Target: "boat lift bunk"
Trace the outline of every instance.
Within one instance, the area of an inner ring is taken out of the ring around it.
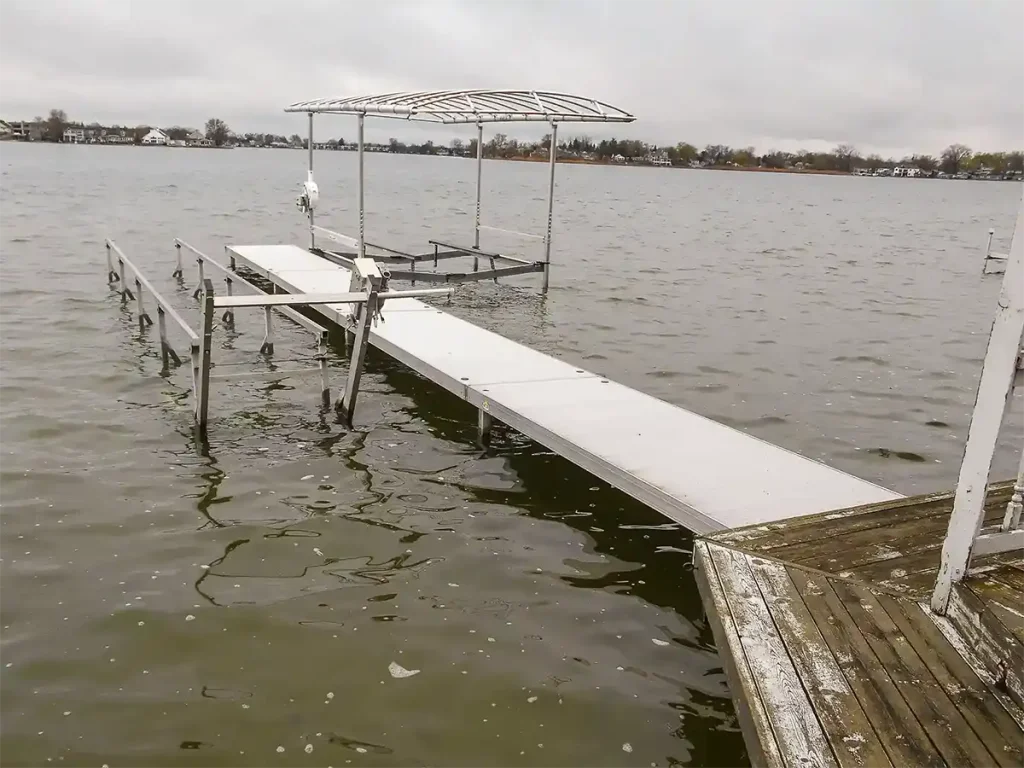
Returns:
[[[636,117],[616,107],[589,98],[556,92],[516,90],[460,90],[398,93],[338,99],[322,99],[293,103],[284,111],[308,114],[308,176],[296,204],[308,217],[311,251],[349,269],[355,259],[369,257],[387,266],[391,279],[440,283],[462,283],[539,272],[543,274],[543,292],[549,289],[558,127],[560,123],[629,123]],[[464,245],[433,239],[427,242],[433,249],[425,253],[412,253],[369,242],[365,238],[364,127],[367,116],[452,125],[475,124],[477,128],[475,220],[472,245]],[[483,134],[485,123],[546,122],[551,126],[549,154],[549,181],[545,235],[538,235],[486,225],[481,220],[482,200]],[[358,117],[358,237],[352,237],[315,224],[315,212],[320,193],[313,177],[313,126],[315,114],[346,114]],[[543,242],[543,259],[534,261],[482,248],[481,230],[494,231]],[[473,272],[417,272],[417,265],[431,264],[436,271],[439,261],[462,257],[473,258]],[[323,247],[324,239],[343,246],[345,250]],[[480,259],[488,259],[488,269],[480,271]]]

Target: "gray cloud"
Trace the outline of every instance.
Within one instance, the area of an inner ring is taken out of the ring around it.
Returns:
[[[282,114],[282,105],[299,99],[390,91],[469,87],[531,87],[584,93],[635,112],[639,123],[627,128],[586,127],[592,137],[614,133],[661,142],[722,143],[784,149],[827,148],[842,141],[882,153],[935,152],[957,140],[977,148],[1004,149],[1024,146],[1024,3],[1014,0],[833,0],[826,2],[718,0],[459,1],[298,2],[146,2],[127,0],[78,0],[57,5],[27,0],[1,0],[0,5],[0,113],[9,118],[30,117],[60,106],[73,118],[106,122],[198,125],[217,114],[238,130],[302,131],[301,117]],[[371,138],[432,136],[444,142],[458,130],[371,121]],[[339,117],[320,129],[325,134],[352,137],[353,124]]]

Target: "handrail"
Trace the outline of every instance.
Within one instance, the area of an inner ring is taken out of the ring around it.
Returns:
[[[541,240],[541,241],[545,240],[545,236],[522,232],[496,227],[490,225],[480,224],[480,228],[507,234],[515,235],[527,238]]]
[[[218,308],[243,307],[265,307],[298,306],[344,303],[355,304],[368,302],[368,294],[361,292],[346,292],[334,294],[265,294],[258,296],[233,296],[215,297],[214,306]],[[449,289],[422,289],[403,291],[390,291],[376,294],[376,301],[383,302],[389,299],[443,296],[450,296],[453,291]]]
[[[218,262],[214,259],[179,238],[175,238],[174,242],[176,247],[183,247],[227,275],[232,281],[236,281],[248,288],[260,294],[266,294],[257,286]],[[278,307],[279,311],[294,322],[319,337],[328,334],[327,329],[289,307]]]
[[[198,344],[200,339],[198,334],[190,328],[188,324],[152,285],[112,239],[106,238],[106,246],[115,252],[119,262],[128,266],[132,271],[136,279],[151,295],[166,315],[173,319],[188,336],[193,344]]]

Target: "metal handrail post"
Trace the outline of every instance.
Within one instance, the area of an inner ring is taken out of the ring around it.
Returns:
[[[227,308],[222,317],[223,322],[229,325],[233,325],[234,321],[234,313],[232,309]],[[226,295],[229,297],[233,295],[233,282],[230,276],[225,276],[226,290]]]
[[[1021,457],[1018,472],[1011,497],[1008,503],[1004,517],[1000,527],[1001,532],[1011,531],[1020,527],[1021,516],[1024,509],[1024,447],[1022,447]]]
[[[330,405],[330,396],[329,373],[327,355],[328,350],[327,345],[328,340],[326,331],[319,336],[317,347],[317,358],[321,375],[321,396],[324,407]]]
[[[106,242],[105,246],[107,263],[107,274],[108,282],[111,286],[120,279],[119,277],[113,268],[112,255],[112,250],[110,244]]]
[[[153,324],[153,321],[145,310],[143,302],[143,290],[142,283],[137,275],[135,279],[137,312],[140,331]]]
[[[198,267],[198,282],[197,287],[194,293],[194,298],[199,299],[201,296],[205,282],[204,256],[198,255],[196,259]]]
[[[475,216],[474,239],[474,248],[479,249],[480,245],[481,216],[482,204],[482,170],[483,148],[483,123],[477,122],[477,162],[476,197]],[[478,259],[474,255],[474,271],[478,271]]]
[[[542,292],[548,293],[550,279],[549,275],[550,271],[554,197],[555,187],[555,175],[557,159],[557,122],[551,122],[552,130],[550,144],[550,158],[549,162],[550,172],[548,206],[545,242],[545,253]]]
[[[125,265],[124,259],[119,256],[118,258],[119,272],[119,279],[121,286],[121,304],[126,304],[129,299],[135,299],[129,288],[126,280]]]
[[[271,306],[264,306],[265,324],[265,337],[260,350],[261,354],[273,355],[274,349],[273,320],[273,311]]]
[[[183,277],[183,269],[180,243],[175,242],[174,246],[176,253],[176,265],[175,269],[172,273],[172,277],[180,279]]]

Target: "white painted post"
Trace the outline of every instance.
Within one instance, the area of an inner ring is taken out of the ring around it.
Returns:
[[[1012,496],[1008,503],[1006,513],[999,529],[1005,532],[1014,530],[1020,526],[1021,515],[1024,508],[1024,448],[1022,448],[1021,458]]]
[[[204,289],[203,302],[200,365],[198,380],[196,422],[201,432],[205,433],[208,419],[210,378],[212,347],[212,332],[215,309],[213,284],[211,280],[205,280],[203,285]]]
[[[107,263],[107,273],[108,283],[112,285],[119,280],[119,275],[113,270],[112,251],[110,244],[106,242],[105,246]]]
[[[991,253],[991,246],[994,234],[994,229],[990,228],[988,231],[988,238],[985,255],[987,260]]]
[[[357,290],[354,284],[358,281],[367,294],[367,301],[363,304],[357,304],[350,327],[355,336],[349,361],[349,373],[344,392],[337,404],[337,408],[346,424],[351,427],[365,358],[369,343],[369,333],[376,311],[379,291],[382,283],[382,276],[375,262],[371,259],[360,258],[354,261],[352,272],[353,290]]]
[[[194,298],[199,299],[202,294],[205,282],[204,265],[204,259],[200,257],[197,257],[198,273],[198,282],[197,287],[194,293]]]
[[[201,347],[200,343],[193,342],[190,351],[192,374],[193,408],[193,412],[197,415],[199,411],[199,398],[201,359]]]
[[[128,286],[126,279],[126,274],[124,261],[119,256],[118,260],[119,270],[119,279],[121,286],[121,301],[123,305],[130,299],[134,298]]]
[[[172,277],[181,279],[183,276],[183,271],[181,251],[181,244],[176,242],[175,244],[176,256],[176,265],[175,269],[172,273]]]
[[[1012,392],[1024,326],[1024,197],[1022,197],[1012,243],[984,362],[955,494],[953,509],[943,547],[940,569],[931,601],[932,609],[939,614],[945,614],[953,584],[963,579],[969,567],[971,552],[982,523],[989,472],[999,433]]]

